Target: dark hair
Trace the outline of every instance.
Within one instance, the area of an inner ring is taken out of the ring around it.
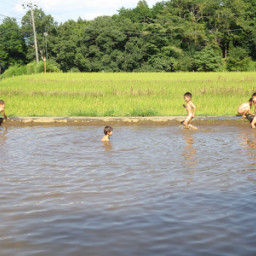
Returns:
[[[253,99],[251,98],[250,97],[249,102],[253,102]]]
[[[256,92],[252,94],[252,97],[255,97],[256,96]]]
[[[186,96],[192,98],[192,94],[190,92],[186,92],[184,95],[184,98]]]
[[[110,132],[113,131],[113,128],[109,126],[105,126],[104,131],[105,136],[106,135]]]
[[[0,105],[4,105],[5,104],[4,100],[0,100]]]

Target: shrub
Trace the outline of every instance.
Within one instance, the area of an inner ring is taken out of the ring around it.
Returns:
[[[247,50],[241,47],[234,47],[234,48],[230,50],[229,55],[227,59],[227,64],[226,66],[228,71],[247,71],[250,69],[250,65],[251,59],[248,55]]]
[[[46,72],[51,73],[57,73],[61,72],[59,64],[57,64],[57,62],[51,59],[48,59],[46,63]],[[41,63],[43,63],[42,61]],[[44,69],[43,70],[44,72]]]
[[[200,51],[195,53],[194,58],[194,67],[196,71],[206,71],[204,72],[211,71],[219,71],[223,68],[223,64],[221,55],[220,51],[216,50],[212,47],[210,46],[206,46]]]
[[[77,67],[73,67],[67,72],[72,73],[79,73],[80,71]]]
[[[154,71],[163,72],[161,71],[169,72],[174,71],[174,66],[175,66],[177,61],[173,57],[169,57],[158,55],[160,56],[155,56],[149,60],[149,64],[153,67]]]
[[[193,59],[189,56],[186,56],[179,58],[177,61],[175,66],[174,67],[175,70],[180,71],[193,71]]]
[[[152,116],[156,116],[157,114],[158,113],[154,110],[150,109],[134,109],[129,113],[128,112],[127,116],[139,116],[143,117]]]
[[[26,74],[26,67],[24,66],[15,65],[10,67],[4,72],[3,77],[5,78],[9,77],[18,76]]]
[[[44,71],[44,65],[43,61],[40,61],[38,64],[34,61],[24,66],[20,66],[16,65],[10,67],[4,72],[3,77],[4,78],[10,77],[14,76],[27,75],[38,73],[43,73]],[[58,66],[58,65],[55,61],[51,60],[50,60],[48,61],[47,62],[47,67],[46,71],[49,72],[61,72],[61,71]]]
[[[36,69],[35,65],[36,67],[36,62],[34,62],[36,61],[32,62],[26,65],[26,74],[28,74],[28,75],[36,73]]]

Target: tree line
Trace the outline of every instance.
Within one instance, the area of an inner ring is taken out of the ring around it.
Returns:
[[[34,14],[36,27],[39,55],[47,58],[47,62],[52,65],[53,69],[65,72],[147,72],[200,71],[242,71],[255,70],[256,50],[256,0],[174,0],[158,2],[151,9],[145,0],[140,0],[135,8],[128,9],[122,8],[114,16],[102,16],[89,21],[78,18],[78,21],[71,20],[58,24],[51,15],[46,15],[42,9],[35,9]],[[22,19],[20,26],[15,19],[6,17],[0,25],[0,73],[12,66],[24,66],[34,61],[35,55],[33,32],[31,21],[31,14],[29,10]]]

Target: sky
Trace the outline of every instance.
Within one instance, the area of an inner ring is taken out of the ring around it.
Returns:
[[[128,8],[135,8],[140,0],[29,0],[0,0],[0,23],[5,16],[13,17],[17,19],[19,23],[23,17],[28,9],[23,9],[22,4],[26,4],[31,1],[44,11],[46,15],[50,15],[59,23],[64,22],[71,19],[76,21],[79,17],[86,20],[91,20],[98,16],[109,15],[116,14],[119,9],[123,7]],[[146,0],[150,8],[155,4],[162,0]]]

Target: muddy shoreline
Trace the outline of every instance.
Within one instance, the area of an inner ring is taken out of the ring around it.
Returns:
[[[159,126],[163,126],[180,125],[180,122],[186,118],[183,116],[156,116],[154,117],[12,117],[8,120],[4,120],[3,118],[0,118],[0,125],[6,126],[33,126],[37,125],[56,126],[73,126],[81,125],[90,126],[88,125],[99,126],[110,125],[115,126],[142,125]],[[248,120],[244,120],[237,116],[197,116],[193,121],[193,125],[201,125],[205,126],[212,125],[220,125],[243,126],[249,126]]]

